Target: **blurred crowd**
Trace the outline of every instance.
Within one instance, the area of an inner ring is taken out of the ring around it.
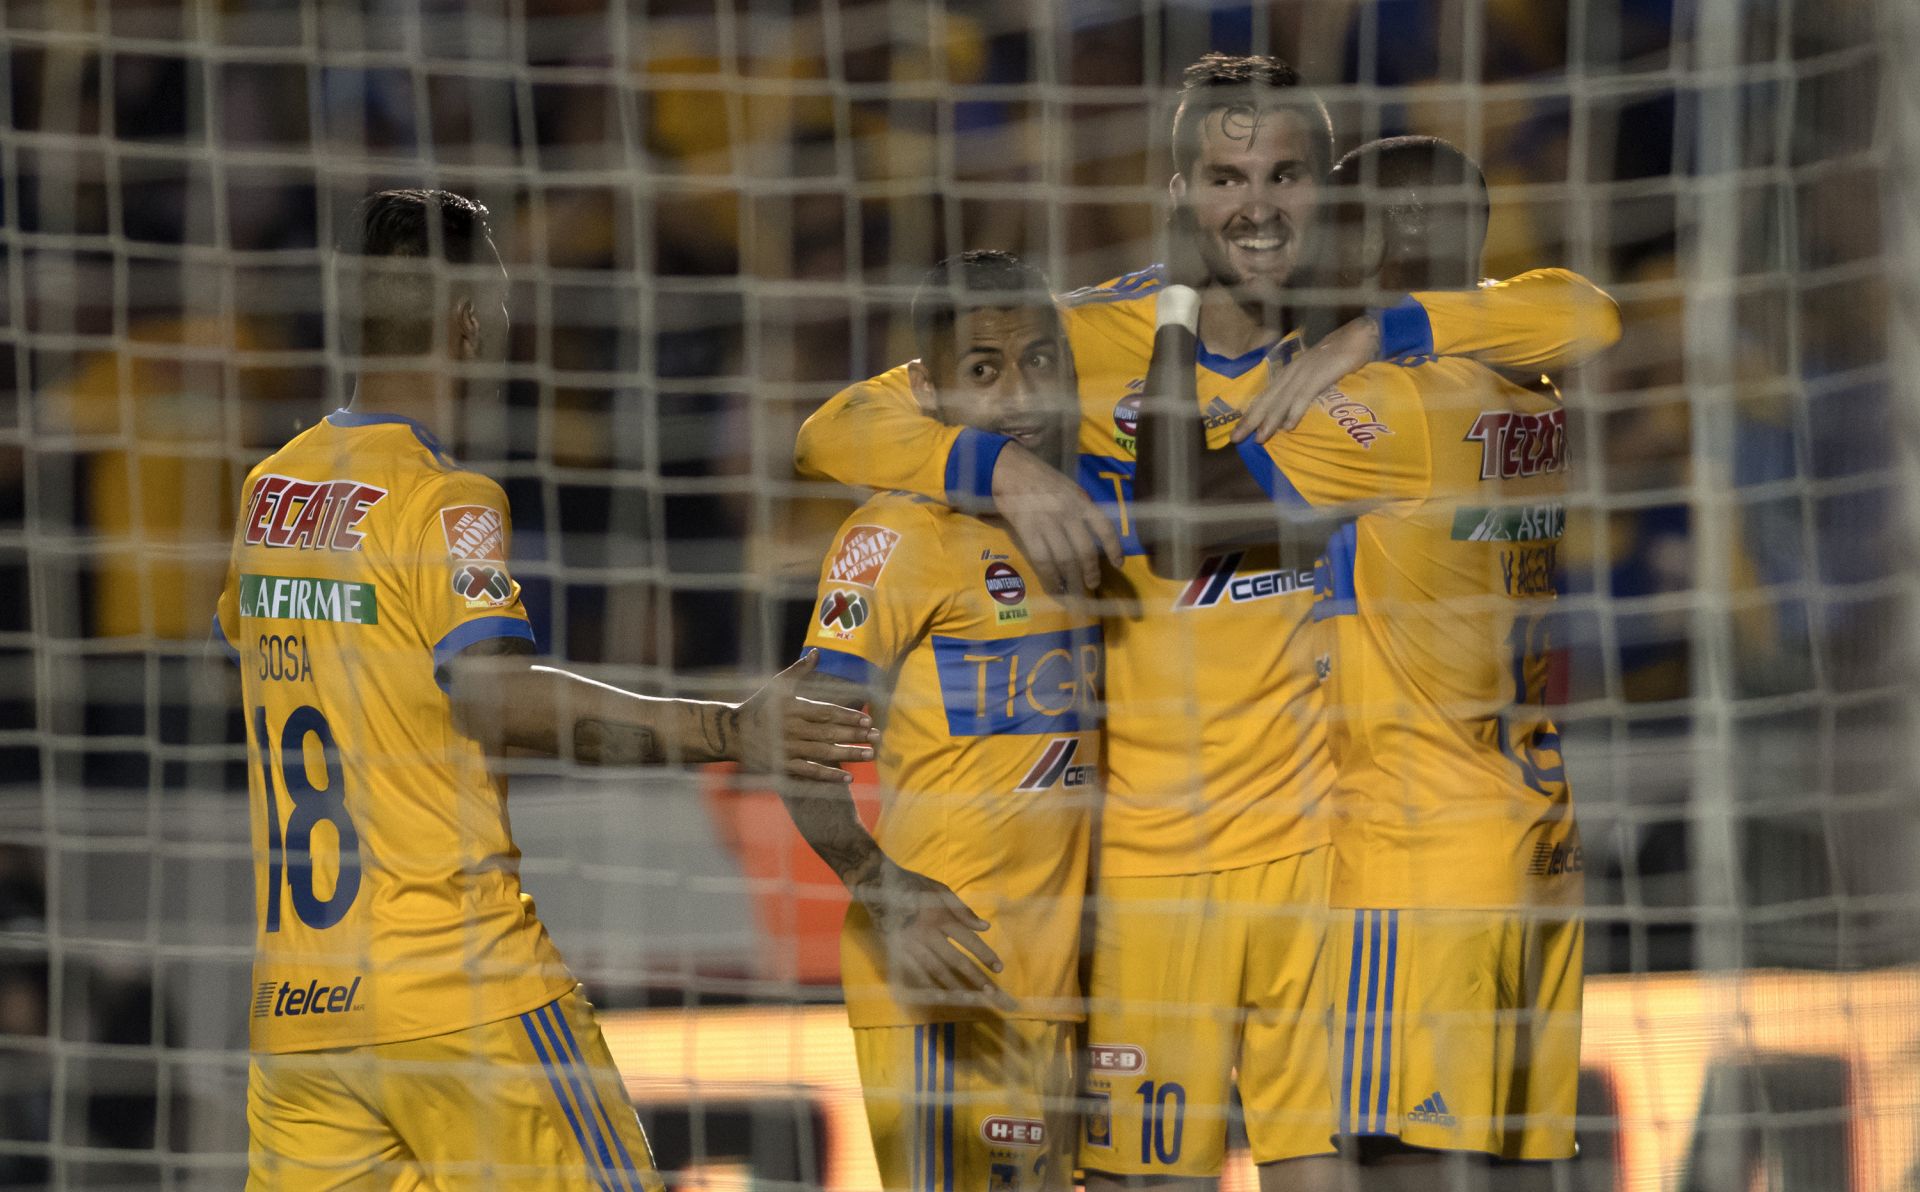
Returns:
[[[0,448],[5,516],[44,535],[43,582],[71,597],[44,611],[41,633],[135,651],[204,638],[244,468],[345,397],[350,380],[329,362],[322,249],[347,205],[372,186],[435,182],[487,201],[515,279],[513,367],[498,401],[477,406],[457,450],[505,481],[517,516],[516,547],[545,648],[574,659],[661,667],[679,675],[761,666],[786,649],[837,505],[785,485],[793,426],[823,396],[908,354],[900,300],[927,265],[962,247],[1006,247],[1046,263],[1063,289],[1136,268],[1156,252],[1165,86],[1200,51],[1276,49],[1326,88],[1344,142],[1410,130],[1448,136],[1481,158],[1496,192],[1489,275],[1564,263],[1609,286],[1624,305],[1627,339],[1605,364],[1569,382],[1583,443],[1568,579],[1575,658],[1573,697],[1632,727],[1684,722],[1702,600],[1729,625],[1736,695],[1867,689],[1884,682],[1891,618],[1893,444],[1890,435],[1881,231],[1862,195],[1877,187],[1871,6],[1857,2],[1750,13],[1737,54],[1754,68],[1732,97],[1741,182],[1712,217],[1737,219],[1732,261],[1699,261],[1702,86],[1675,80],[1694,61],[1687,12],[1664,0],[1544,7],[1519,0],[1229,4],[1073,2],[1045,21],[1012,0],[715,6],[710,0],[542,0],[511,25],[483,6],[228,0],[212,7],[146,3],[42,7],[10,47],[8,405],[31,413],[33,449]],[[1714,267],[1733,284],[1731,401],[1694,379],[1711,336],[1684,295]],[[148,732],[144,692],[85,701],[79,728],[89,736]],[[27,565],[0,556],[0,630],[25,630]],[[86,780],[144,786],[150,761],[131,751],[83,757]],[[5,704],[10,726],[33,728],[31,700]]]
[[[379,185],[446,185],[487,202],[515,283],[512,363],[498,400],[476,404],[454,450],[505,483],[516,517],[515,555],[544,649],[566,657],[692,675],[761,669],[796,643],[818,557],[843,505],[791,482],[793,429],[818,400],[909,355],[902,300],[928,265],[963,247],[1009,248],[1046,265],[1061,289],[1100,281],[1153,260],[1164,179],[1164,89],[1202,51],[1278,52],[1326,90],[1344,145],[1400,131],[1445,135],[1482,159],[1495,193],[1488,275],[1566,264],[1621,300],[1626,341],[1589,375],[1566,379],[1576,420],[1578,508],[1564,552],[1575,681],[1567,720],[1610,740],[1685,732],[1703,681],[1689,646],[1718,624],[1732,647],[1719,693],[1828,719],[1871,718],[1895,651],[1895,469],[1882,228],[1873,6],[1866,0],[1774,8],[1746,4],[1731,89],[1700,80],[1690,6],[1655,0],[1543,5],[1524,0],[1287,0],[1252,6],[1197,0],[1079,0],[1041,8],[1017,0],[530,1],[520,4],[306,0],[10,4],[3,209],[6,422],[27,429],[0,442],[0,774],[25,789],[50,765],[87,787],[142,789],[184,780],[137,742],[186,739],[183,668],[205,640],[245,468],[346,398],[350,382],[328,357],[323,248],[356,198]],[[1680,877],[1692,863],[1680,808],[1612,846],[1614,888],[1596,872],[1596,898],[1637,906],[1693,902]],[[47,965],[0,958],[0,1036],[45,1031]],[[38,931],[40,860],[0,849],[0,927]],[[1590,968],[1684,966],[1689,953],[1644,925]],[[1711,151],[1739,180],[1711,210],[1695,188]],[[1712,103],[1739,116],[1731,144],[1708,144],[1699,117]],[[154,1016],[90,1006],[78,1031]],[[1729,260],[1692,252],[1726,219]],[[1719,317],[1688,301],[1718,283],[1731,300]],[[1790,870],[1822,841],[1778,841]],[[44,1112],[0,1093],[0,1121]],[[103,983],[104,997],[139,1002],[140,986]]]

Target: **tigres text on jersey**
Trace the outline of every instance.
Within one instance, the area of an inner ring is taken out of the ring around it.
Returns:
[[[1314,618],[1326,634],[1328,711],[1336,764],[1333,898],[1337,907],[1493,907],[1580,902],[1580,850],[1556,727],[1546,708],[1566,485],[1567,423],[1556,393],[1523,389],[1468,361],[1445,358],[1412,366],[1378,363],[1348,377],[1291,431],[1239,452],[1272,498],[1291,505],[1350,511],[1319,565]]]
[[[893,862],[944,883],[992,927],[983,935],[1006,965],[994,982],[1020,1004],[1011,1017],[1067,1021],[1079,1018],[1079,916],[1086,888],[1100,753],[1099,704],[1103,655],[1099,629],[1091,616],[1071,611],[1032,583],[1034,572],[1003,527],[912,496],[882,493],[863,505],[844,525],[823,567],[808,644],[821,650],[818,671],[862,683],[872,692],[882,733],[878,761],[884,799],[875,839]],[[854,1027],[900,1026],[986,1015],[983,1010],[907,1008],[887,988],[885,959],[872,923],[856,903],[843,934],[841,975]]]
[[[439,670],[454,655],[488,637],[533,637],[507,559],[510,525],[504,494],[493,481],[454,466],[425,429],[405,418],[340,410],[296,438],[249,474],[215,627],[240,666],[247,718],[257,914],[251,1036],[256,1051],[279,1052],[378,1044],[445,1033],[535,1010],[575,986],[520,886],[504,798],[479,745],[456,729]]]

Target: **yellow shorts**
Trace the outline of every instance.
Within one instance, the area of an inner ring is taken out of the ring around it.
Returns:
[[[1084,1169],[1115,1175],[1214,1176],[1222,1169],[1235,1068],[1252,1158],[1261,1163],[1333,1152],[1333,1104],[1325,1058],[1329,1027],[1323,939],[1327,918],[1328,849],[1322,849],[1253,866],[1205,875],[1105,878],[1098,885],[1089,997],[1088,1047],[1083,1064],[1086,1112],[1079,1156]]]
[[[1580,1045],[1584,931],[1578,919],[1525,916],[1513,911],[1407,910],[1337,910],[1328,943],[1336,999],[1332,1062],[1339,1079],[1339,1130],[1346,1135],[1392,1136],[1419,1148],[1484,1152],[1504,1159],[1545,1160],[1572,1158]]]
[[[577,989],[538,1011],[448,1034],[389,1044],[299,1053],[255,1053],[249,1079],[250,1190],[474,1188],[664,1192],[650,1152],[589,1005]]]
[[[1025,1020],[995,1020],[906,1026],[856,1028],[853,1033],[869,1121],[883,1187],[896,1192],[1065,1192],[1073,1184],[1074,1090],[1072,1063],[1076,1024]]]

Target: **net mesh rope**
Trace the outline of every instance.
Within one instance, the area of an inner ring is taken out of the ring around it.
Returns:
[[[202,664],[242,475],[347,395],[329,250],[355,200],[378,185],[444,185],[488,204],[512,279],[513,344],[498,396],[471,404],[455,449],[506,487],[516,515],[515,563],[544,650],[646,690],[736,697],[797,645],[843,493],[792,476],[798,421],[841,386],[911,355],[903,304],[927,266],[962,247],[1007,247],[1041,263],[1064,290],[1154,261],[1168,165],[1163,127],[1178,69],[1208,49],[1274,51],[1296,62],[1329,102],[1342,144],[1409,130],[1449,136],[1487,167],[1495,212],[1487,272],[1565,264],[1620,300],[1627,338],[1605,361],[1568,380],[1577,529],[1562,548],[1574,683],[1560,711],[1587,850],[1590,973],[1873,971],[1916,959],[1908,600],[1916,244],[1916,16],[1904,2],[1574,0],[1553,10],[1500,0],[1214,6],[1170,0],[1076,3],[378,2],[20,3],[5,6],[0,142],[0,377],[0,1110],[0,1183],[191,1187],[244,1166],[245,995],[253,916],[240,720]],[[706,776],[596,777],[529,763],[515,792],[527,874],[570,960],[612,1007],[830,1002],[833,991],[764,946],[766,905],[814,891],[789,859],[744,862]],[[1774,1115],[1764,1096],[1726,1102],[1730,1128]],[[1906,1098],[1858,1110],[1893,1122],[1915,1106]]]

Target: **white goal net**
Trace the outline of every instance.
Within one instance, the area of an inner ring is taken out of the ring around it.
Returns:
[[[234,1187],[246,1172],[246,1008],[254,917],[242,714],[203,667],[245,471],[351,392],[328,321],[330,254],[357,199],[382,186],[445,186],[486,203],[512,280],[512,343],[498,398],[472,404],[452,450],[505,487],[515,513],[515,563],[541,650],[644,691],[736,699],[795,654],[814,615],[814,578],[850,494],[794,475],[799,421],[834,392],[912,355],[905,301],[930,265],[964,248],[1008,248],[1043,266],[1063,291],[1155,261],[1166,197],[1167,106],[1182,67],[1209,49],[1286,57],[1328,101],[1341,148],[1400,132],[1444,135],[1484,164],[1492,194],[1489,277],[1553,265],[1581,271],[1620,302],[1623,343],[1563,385],[1570,408],[1572,515],[1561,553],[1571,681],[1557,709],[1584,836],[1588,945],[1579,1160],[1566,1188],[1892,1192],[1920,1187],[1920,820],[1912,657],[1915,479],[1906,444],[1920,404],[1920,15],[1912,0],[1057,0],[9,0],[0,16],[0,1002],[0,1188]],[[877,1187],[837,977],[838,883],[800,844],[773,794],[714,770],[606,778],[529,762],[513,785],[525,885],[593,1000],[664,1170],[675,1187]],[[1227,1181],[1251,1186],[1238,1134]]]

